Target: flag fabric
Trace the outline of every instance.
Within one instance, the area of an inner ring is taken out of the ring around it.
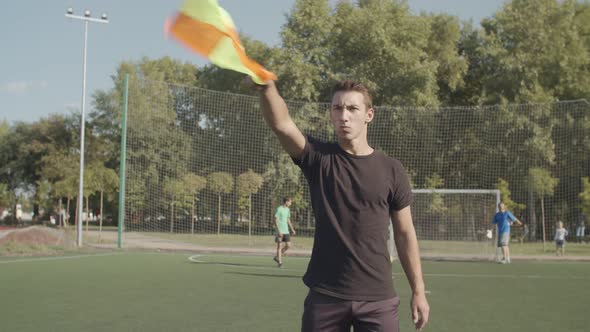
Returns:
[[[250,76],[257,84],[264,84],[265,81],[278,79],[275,75],[247,56],[241,43],[233,21],[228,13],[218,5],[217,0],[186,0],[175,17],[167,21],[165,29],[167,33],[193,51],[207,58],[214,64],[220,67],[244,73]]]

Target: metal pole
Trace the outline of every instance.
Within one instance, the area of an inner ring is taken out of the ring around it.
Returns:
[[[87,47],[88,25],[88,21],[84,21],[84,37],[83,60],[83,74],[82,91],[81,114],[80,144],[80,172],[79,183],[78,206],[77,243],[78,248],[82,246],[82,234],[83,212],[83,197],[84,175],[85,132],[85,109],[86,87]]]
[[[121,134],[120,166],[120,177],[119,198],[118,221],[118,248],[122,248],[122,233],[124,226],[124,221],[125,209],[124,205],[125,189],[125,178],[126,156],[126,144],[127,122],[128,98],[128,90],[129,74],[126,74],[124,80],[123,103],[122,117]]]
[[[84,182],[84,165],[85,143],[85,110],[86,88],[87,50],[88,26],[88,22],[107,23],[109,22],[106,14],[102,14],[101,20],[90,17],[90,11],[85,11],[84,16],[73,15],[73,8],[68,8],[66,15],[64,15],[68,18],[84,20],[84,38],[83,61],[83,75],[82,90],[81,113],[80,144],[80,172],[79,183],[77,223],[78,222],[76,229],[77,235],[77,246],[82,246],[82,236],[83,202],[84,192],[83,194]]]

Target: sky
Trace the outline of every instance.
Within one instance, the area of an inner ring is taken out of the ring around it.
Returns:
[[[201,66],[208,62],[171,40],[165,38],[163,32],[164,21],[179,8],[183,0],[21,0],[17,1],[2,1],[3,18],[0,22],[0,121],[5,120],[12,124],[19,121],[34,122],[51,114],[79,113],[81,108],[83,68],[84,24],[81,20],[68,19],[64,16],[68,7],[73,7],[74,14],[81,15],[87,8],[93,17],[99,17],[104,12],[108,13],[109,24],[89,23],[88,32],[86,101],[86,115],[90,111],[93,92],[112,88],[112,78],[119,63],[128,60],[134,61],[146,57],[154,59],[167,56]],[[280,45],[280,30],[295,0],[219,0],[219,4],[229,12],[240,32],[271,45]],[[500,10],[504,0],[407,0],[412,12],[447,13],[476,23]]]

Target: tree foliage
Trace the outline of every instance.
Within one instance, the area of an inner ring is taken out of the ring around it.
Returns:
[[[278,88],[289,103],[292,117],[304,133],[319,137],[334,138],[323,102],[329,101],[333,84],[344,77],[359,80],[371,88],[376,108],[376,123],[370,124],[369,142],[410,167],[415,188],[498,188],[517,202],[527,201],[529,190],[547,199],[550,213],[567,210],[570,217],[578,213],[580,204],[564,198],[572,192],[582,193],[590,157],[590,113],[582,103],[556,109],[552,101],[590,98],[590,3],[571,0],[508,0],[498,12],[479,23],[460,22],[457,17],[441,14],[412,14],[406,1],[386,0],[341,1],[315,0],[296,0],[281,31],[282,44],[272,47],[247,36],[241,36],[247,54],[278,74]],[[122,61],[112,76],[113,88],[94,92],[86,133],[87,194],[95,206],[99,191],[112,198],[118,189],[112,184],[95,179],[114,178],[119,166],[123,86],[125,74],[130,76],[129,92],[128,135],[140,144],[127,152],[126,202],[131,224],[154,218],[174,200],[177,207],[186,211],[198,205],[203,214],[234,212],[245,206],[246,193],[265,192],[251,197],[255,217],[266,221],[273,201],[283,196],[292,196],[295,210],[310,211],[305,180],[261,119],[257,97],[243,96],[252,93],[240,74],[210,65],[200,66],[165,57]],[[34,123],[0,123],[0,185],[4,185],[9,205],[15,204],[17,192],[39,193],[35,201],[73,199],[77,194],[80,116],[74,115],[50,115]],[[510,209],[524,211],[524,206],[507,202]],[[441,108],[450,105],[469,105],[473,108]],[[537,208],[532,203],[527,205],[529,215]],[[157,193],[164,192],[170,196],[164,201]],[[518,107],[512,103],[537,103]],[[190,197],[181,202],[173,196]],[[113,215],[116,204],[107,207]],[[397,144],[385,144],[393,138]],[[250,174],[246,183],[243,174]]]
[[[524,204],[513,201],[511,197],[511,192],[509,188],[509,183],[505,179],[499,178],[496,187],[500,192],[500,199],[505,205],[507,209],[514,212],[518,214],[526,208],[526,205]]]
[[[590,216],[590,178],[586,177],[582,177],[584,178],[581,178],[582,186],[583,190],[579,193],[580,202],[580,206],[582,211],[586,216]]]

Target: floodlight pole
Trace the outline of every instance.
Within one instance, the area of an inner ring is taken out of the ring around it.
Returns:
[[[83,16],[73,15],[73,9],[69,7],[65,15],[67,18],[83,20],[84,22],[84,37],[83,60],[83,73],[82,88],[81,111],[80,147],[80,166],[78,203],[77,226],[77,240],[76,242],[78,247],[82,246],[83,203],[84,173],[85,121],[85,110],[86,88],[87,49],[88,23],[90,22],[103,23],[108,23],[107,15],[103,13],[100,19],[90,17],[90,11],[86,10]]]

